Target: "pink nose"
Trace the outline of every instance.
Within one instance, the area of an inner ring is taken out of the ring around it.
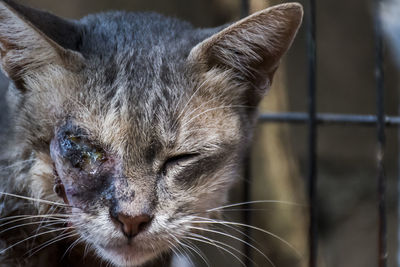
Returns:
[[[121,224],[122,231],[126,237],[131,238],[135,236],[140,232],[148,225],[151,220],[150,216],[146,214],[143,214],[135,216],[126,215],[121,213],[118,213],[116,217],[112,218],[115,220],[119,223]]]

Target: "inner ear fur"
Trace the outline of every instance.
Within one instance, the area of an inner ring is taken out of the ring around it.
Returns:
[[[69,22],[45,12],[23,6],[9,0],[0,0],[0,52],[1,66],[6,75],[10,78],[21,91],[27,90],[24,81],[24,75],[30,75],[36,71],[39,72],[42,67],[46,65],[58,65],[67,68],[76,68],[83,65],[83,58],[80,53],[70,50],[73,46],[71,42],[63,42],[60,35],[55,27],[58,25],[61,29],[69,29],[70,34],[73,32],[78,33],[77,29],[73,30],[73,24]],[[64,36],[65,39],[75,39],[71,36]],[[49,25],[46,29],[46,24]]]
[[[235,23],[205,40],[193,48],[189,56],[189,61],[194,62],[201,66],[204,71],[216,70],[227,71],[233,75],[231,78],[242,83],[247,83],[253,90],[253,99],[251,104],[257,104],[266,91],[269,87],[275,71],[279,64],[280,59],[289,48],[301,24],[303,15],[303,10],[301,5],[297,3],[289,3],[275,6],[255,13]]]

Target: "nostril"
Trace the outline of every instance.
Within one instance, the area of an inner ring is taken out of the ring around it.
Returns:
[[[131,238],[137,235],[137,234],[145,229],[151,221],[153,219],[148,215],[147,214],[135,215],[135,216],[123,214],[123,213],[114,214],[110,213],[111,217],[115,220],[119,222],[121,225],[122,232],[129,238]]]
[[[150,220],[146,221],[144,221],[139,224],[138,228],[138,232],[140,232],[144,230],[147,226]]]

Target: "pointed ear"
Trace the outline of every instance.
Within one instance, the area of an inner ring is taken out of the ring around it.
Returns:
[[[21,91],[27,90],[24,80],[25,76],[30,75],[34,72],[39,72],[44,66],[55,65],[61,66],[68,69],[73,69],[81,67],[83,63],[83,58],[80,53],[72,50],[77,48],[80,38],[79,31],[79,27],[73,23],[54,16],[49,13],[26,7],[9,0],[0,0],[0,50],[1,68],[5,73]]]
[[[229,76],[228,80],[232,80],[241,84],[246,84],[251,91],[245,92],[248,104],[256,106],[269,87],[275,71],[279,64],[280,59],[289,48],[301,24],[303,15],[303,10],[301,5],[297,3],[289,3],[275,6],[258,12],[245,18],[210,37],[193,48],[189,56],[189,61],[193,63],[201,66],[202,71],[207,72],[212,70]]]

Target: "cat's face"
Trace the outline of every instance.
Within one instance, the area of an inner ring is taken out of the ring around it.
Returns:
[[[212,215],[208,210],[222,205],[226,198],[228,190],[237,173],[238,164],[243,148],[245,134],[242,119],[238,114],[242,103],[226,103],[219,95],[208,96],[204,94],[209,90],[207,81],[194,80],[185,82],[185,88],[161,88],[166,92],[160,96],[136,97],[143,101],[136,101],[129,93],[112,95],[112,100],[107,100],[95,90],[89,97],[80,90],[72,90],[65,102],[57,103],[58,115],[49,117],[45,115],[41,120],[52,120],[51,125],[55,125],[50,143],[50,154],[56,174],[56,183],[58,195],[71,206],[71,221],[85,241],[89,243],[104,257],[122,266],[142,263],[169,248],[189,232],[193,221],[199,221]],[[175,91],[177,91],[175,100],[171,102],[156,98]],[[42,108],[49,108],[49,112],[40,112],[49,115],[55,104],[47,102]],[[147,91],[158,92],[153,88],[146,88]]]
[[[138,266],[179,245],[198,222],[215,215],[210,210],[221,205],[226,201],[228,189],[236,177],[255,121],[256,106],[268,87],[281,56],[288,48],[301,22],[302,12],[299,4],[287,4],[261,12],[223,30],[197,30],[184,23],[154,15],[114,13],[92,16],[72,24],[55,17],[44,17],[60,27],[47,29],[37,15],[31,17],[29,12],[37,12],[7,1],[13,8],[0,2],[0,50],[3,69],[14,82],[13,89],[18,106],[15,110],[19,132],[17,139],[35,158],[35,164],[26,179],[34,197],[65,202],[69,206],[63,211],[68,214],[70,227],[105,260],[119,266]],[[74,34],[67,40],[62,39],[57,30]],[[17,10],[24,14],[24,18],[17,14]]]

